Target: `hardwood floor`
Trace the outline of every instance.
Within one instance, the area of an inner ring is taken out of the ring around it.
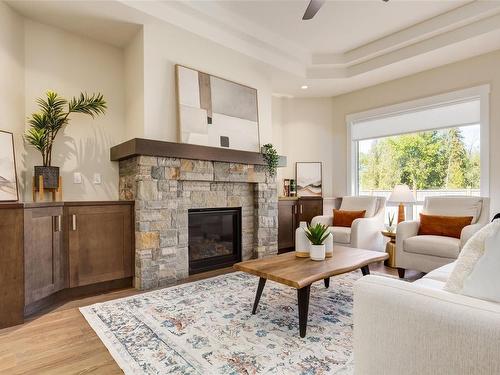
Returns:
[[[22,325],[0,330],[0,374],[100,374],[110,375],[115,374],[122,374],[122,372],[98,337],[80,313],[77,308],[95,303],[142,293],[134,289],[130,288],[64,303],[41,315],[32,317]],[[223,269],[191,276],[181,283],[189,282],[231,272],[232,268]],[[397,270],[386,267],[382,264],[371,265],[371,271],[397,276]],[[416,279],[422,275],[408,272],[407,278]]]

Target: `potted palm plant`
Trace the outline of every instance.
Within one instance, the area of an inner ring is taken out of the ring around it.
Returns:
[[[310,249],[310,259],[320,261],[325,259],[326,255],[325,241],[330,234],[330,232],[327,226],[320,223],[317,223],[315,226],[308,225],[307,229],[305,233],[311,244]]]
[[[98,115],[104,114],[107,106],[102,94],[96,93],[89,96],[85,93],[81,93],[78,97],[74,97],[69,101],[63,98],[53,91],[48,91],[45,98],[38,98],[36,101],[41,111],[32,114],[28,120],[29,128],[25,134],[25,140],[41,153],[43,166],[34,166],[35,188],[39,189],[39,176],[42,176],[44,188],[51,189],[57,188],[59,183],[59,167],[52,166],[52,151],[55,139],[59,131],[69,123],[69,116],[73,113],[80,113],[88,115],[93,118]]]

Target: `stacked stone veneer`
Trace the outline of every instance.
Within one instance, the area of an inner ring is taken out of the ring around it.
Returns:
[[[242,207],[242,256],[243,260],[277,254],[277,234],[278,216],[276,183],[274,178],[268,176],[265,171],[265,166],[159,157],[137,156],[120,162],[120,199],[135,200],[135,236],[136,250],[135,273],[135,286],[139,289],[148,289],[167,285],[188,276],[188,210],[196,208]]]

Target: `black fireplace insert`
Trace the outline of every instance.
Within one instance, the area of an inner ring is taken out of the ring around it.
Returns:
[[[188,213],[188,223],[189,229],[188,236],[189,258],[189,274],[194,274],[220,268],[229,267],[241,260],[241,239],[242,235],[241,222],[241,208],[212,208],[208,209],[190,209]]]

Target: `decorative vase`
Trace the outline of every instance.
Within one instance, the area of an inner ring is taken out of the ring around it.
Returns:
[[[321,245],[312,245],[311,243],[310,248],[310,257],[312,260],[319,261],[325,260],[326,255],[325,250],[325,244]]]
[[[325,240],[325,254],[326,258],[334,257],[333,256],[333,236],[331,232]]]
[[[44,189],[57,189],[59,184],[59,167],[47,166],[34,166],[35,188],[39,190],[39,176],[42,176],[43,180],[43,185]]]
[[[395,229],[395,228],[392,224],[392,226],[387,224],[386,227],[386,231],[390,233],[393,233]]]
[[[307,228],[307,222],[303,221],[299,223],[299,227],[296,229],[295,236],[295,256],[305,258],[309,257],[310,251],[310,243],[305,233],[305,229]]]

